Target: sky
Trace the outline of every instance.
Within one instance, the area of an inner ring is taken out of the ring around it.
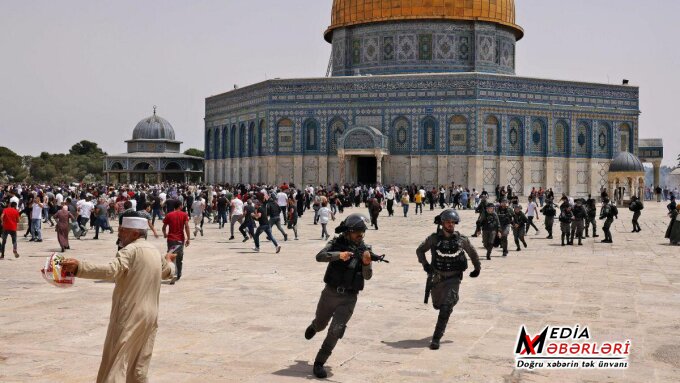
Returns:
[[[96,142],[109,154],[126,152],[124,140],[129,139],[137,122],[151,114],[153,105],[158,105],[158,114],[171,122],[184,150],[192,147],[203,149],[204,101],[206,97],[272,78],[324,77],[331,47],[321,36],[330,22],[331,0],[146,0],[142,1],[122,0],[104,2],[87,0],[3,0],[0,6],[0,146],[6,146],[22,155],[37,155],[41,152],[66,152],[75,143],[85,139]],[[680,51],[678,47],[680,0],[516,0],[517,23],[525,29],[525,36],[517,45],[517,76],[618,84],[625,78],[641,89],[640,138],[664,138],[666,165],[674,165],[680,151],[677,94],[680,89]]]

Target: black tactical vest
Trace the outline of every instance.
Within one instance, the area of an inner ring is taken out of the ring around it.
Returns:
[[[441,234],[433,234],[437,238],[436,246],[431,249],[432,259],[432,265],[437,271],[446,272],[460,272],[464,271],[468,268],[466,253],[461,248],[461,239],[459,233],[455,232],[453,236],[446,238]]]
[[[502,208],[502,207],[498,209],[497,214],[498,215],[501,226],[505,226],[511,224],[512,219],[511,216],[511,209],[509,208]]]
[[[360,291],[364,289],[363,264],[361,260],[354,257],[347,261],[338,260],[329,262],[324,278],[325,283],[333,287],[341,287],[348,290]],[[351,244],[344,236],[340,236],[334,239],[330,251],[334,252],[353,251],[356,247]]]

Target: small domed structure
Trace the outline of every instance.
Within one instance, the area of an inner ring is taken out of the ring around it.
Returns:
[[[639,197],[643,196],[645,181],[645,169],[640,159],[632,153],[626,152],[621,152],[610,163],[608,176],[610,195],[617,204],[626,206],[630,201],[630,197],[635,196]]]
[[[610,172],[645,172],[644,166],[639,158],[633,154],[628,152],[621,152],[614,158],[610,164],[609,169]]]
[[[156,114],[156,107],[154,106],[153,115],[139,121],[133,131],[132,139],[126,141],[128,148],[127,153],[107,156],[104,165],[104,171],[107,181],[116,183],[131,182],[156,183],[166,181],[186,182],[190,180],[200,180],[203,172],[203,158],[191,156],[180,153],[180,146],[182,142],[176,140],[174,129],[169,122]]]
[[[667,185],[670,189],[679,188],[680,188],[680,167],[679,167],[675,169],[668,175],[667,181]]]
[[[168,121],[157,115],[155,109],[153,115],[141,120],[136,126],[133,131],[133,140],[144,139],[152,139],[175,140],[175,133],[173,127]]]

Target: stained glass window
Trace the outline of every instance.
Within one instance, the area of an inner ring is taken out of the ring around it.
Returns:
[[[510,127],[508,137],[510,145],[510,150],[515,152],[519,152],[522,148],[522,144],[520,139],[521,125],[517,118],[510,121],[509,127]]]
[[[532,151],[536,153],[541,153],[544,151],[543,142],[543,125],[538,119],[532,123]]]
[[[424,120],[423,125],[423,149],[428,150],[432,150],[436,148],[436,138],[435,127],[436,123],[433,118],[428,117]]]
[[[408,120],[404,117],[400,117],[395,121],[394,126],[393,134],[394,134],[393,144],[393,148],[397,151],[408,151],[409,149],[408,134],[409,124]]]
[[[329,151],[332,153],[337,153],[337,146],[338,140],[343,133],[345,129],[345,125],[343,121],[339,119],[337,119],[332,122],[330,129],[330,134]]]
[[[562,154],[566,152],[565,135],[566,137],[566,125],[561,121],[556,124],[555,129],[555,152]]]

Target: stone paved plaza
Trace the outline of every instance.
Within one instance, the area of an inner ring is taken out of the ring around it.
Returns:
[[[642,214],[642,233],[631,234],[630,211],[622,209],[613,229],[614,245],[595,243],[589,238],[582,247],[560,247],[557,240],[545,240],[545,230],[528,236],[529,249],[502,259],[497,249],[491,261],[483,260],[481,277],[463,279],[460,302],[456,306],[439,352],[427,349],[438,313],[422,303],[425,275],[415,257],[415,248],[433,229],[433,211],[406,219],[400,216],[380,218],[380,231],[368,231],[366,238],[378,253],[386,253],[392,263],[375,265],[373,279],[367,282],[347,331],[328,362],[330,382],[677,382],[680,370],[680,248],[670,246],[662,236],[667,224],[665,205],[649,202]],[[150,382],[288,382],[312,379],[311,365],[325,332],[306,342],[302,334],[312,318],[321,289],[325,264],[315,262],[314,255],[324,244],[310,214],[304,214],[299,225],[301,240],[285,242],[278,256],[269,242],[263,242],[261,254],[251,252],[252,242],[228,241],[224,231],[206,222],[205,237],[199,237],[186,251],[183,279],[175,285],[162,285],[159,324],[150,372]],[[92,382],[96,377],[108,321],[113,283],[78,279],[74,288],[60,289],[49,286],[38,273],[46,256],[58,248],[55,231],[44,229],[45,242],[36,244],[20,239],[21,259],[10,258],[0,262],[0,382]],[[625,370],[515,370],[513,354],[521,324],[536,333],[546,325],[588,325],[594,341],[632,340],[630,366]],[[72,241],[69,256],[105,263],[115,255],[115,235],[103,234],[100,240]],[[461,232],[471,234],[475,217],[471,211],[463,211]],[[163,239],[149,239],[163,249]],[[482,252],[480,239],[474,237],[474,245]]]

